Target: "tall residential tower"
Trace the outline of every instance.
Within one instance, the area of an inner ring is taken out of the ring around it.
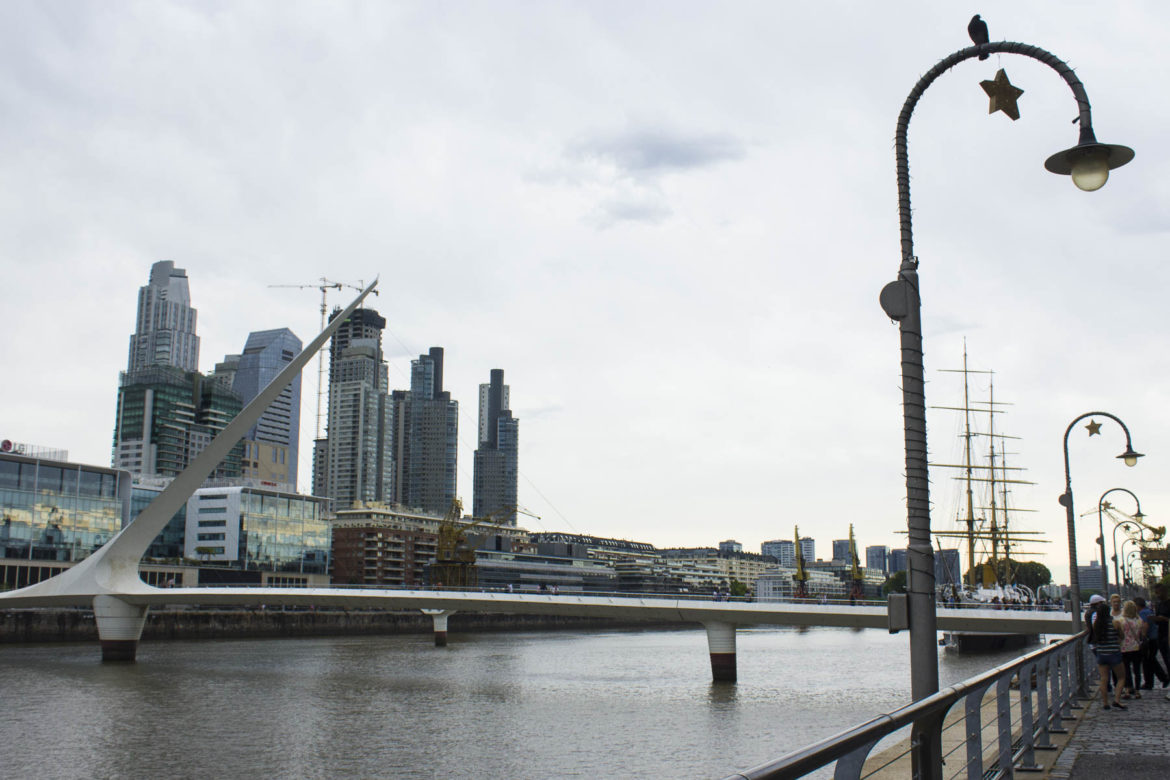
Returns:
[[[500,369],[493,369],[490,374],[490,383],[480,385],[479,400],[479,443],[474,455],[473,488],[473,516],[504,518],[506,524],[515,526],[518,500],[518,435],[519,421],[513,418],[509,406],[509,386],[504,384],[504,372]]]
[[[387,396],[388,373],[381,346],[381,335],[387,321],[372,309],[356,309],[332,336],[329,369],[329,399],[326,438],[315,442],[313,494],[330,499],[330,510],[350,508],[357,501],[390,501],[393,494],[393,455],[391,448],[393,425],[393,407]]]

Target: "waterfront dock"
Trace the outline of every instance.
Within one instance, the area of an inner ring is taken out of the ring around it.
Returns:
[[[1170,775],[1170,702],[1167,689],[1156,686],[1153,690],[1143,691],[1141,700],[1123,700],[1127,710],[1103,709],[1098,697],[1086,705],[1070,734],[1063,749],[1057,756],[1045,776],[1054,780],[1098,780],[1102,778],[1125,778],[1129,780],[1162,780]]]

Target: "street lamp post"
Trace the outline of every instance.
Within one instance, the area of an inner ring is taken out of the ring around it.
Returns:
[[[1109,591],[1107,576],[1107,567],[1105,541],[1103,530],[1103,510],[1108,505],[1105,501],[1106,496],[1113,492],[1126,492],[1134,499],[1137,505],[1137,511],[1134,517],[1140,520],[1144,516],[1141,511],[1140,501],[1133,492],[1125,488],[1117,487],[1105,491],[1100,498],[1098,504],[1099,534],[1098,541],[1100,549],[1104,593],[1108,597]],[[1120,579],[1118,579],[1117,561],[1116,526],[1114,532],[1114,554],[1115,584],[1120,588]]]
[[[1137,556],[1137,561],[1140,561],[1141,549],[1130,550],[1126,557],[1127,577],[1131,584],[1135,584],[1139,587],[1141,587],[1138,577],[1134,575],[1141,570],[1139,566],[1135,568],[1135,561],[1134,556]],[[1124,539],[1122,543],[1124,547]]]
[[[1118,458],[1123,460],[1127,466],[1134,466],[1143,455],[1134,451],[1129,430],[1121,420],[1111,413],[1098,411],[1083,414],[1073,420],[1066,430],[1063,441],[1063,448],[1066,485],[1066,490],[1058,499],[1059,503],[1066,508],[1066,521],[1068,538],[1069,556],[1070,603],[1074,633],[1079,634],[1082,628],[1079,574],[1077,564],[1074,510],[1070,471],[1068,443],[1070,433],[1075,425],[1085,419],[1096,417],[1105,417],[1114,421],[1123,429],[1126,439],[1126,450]],[[1079,694],[1084,695],[1084,660],[1082,654],[1076,653],[1077,685]],[[1090,435],[1096,432],[1097,424],[1093,422],[1090,427]]]
[[[938,691],[937,625],[930,521],[920,295],[917,271],[918,261],[913,249],[908,157],[908,125],[914,109],[926,89],[945,72],[966,59],[998,53],[1017,54],[1033,58],[1053,68],[1068,84],[1078,105],[1079,144],[1050,157],[1044,164],[1050,172],[1071,175],[1077,187],[1091,191],[1105,184],[1109,170],[1127,164],[1135,155],[1130,148],[1097,143],[1092,127],[1091,107],[1082,83],[1065,62],[1045,50],[1026,44],[1005,41],[979,44],[957,51],[940,61],[919,79],[906,99],[898,119],[895,142],[901,247],[901,262],[897,279],[884,287],[879,298],[884,313],[899,323],[902,376],[908,535],[907,554],[908,572],[905,617],[910,633],[911,690],[914,701],[924,698]],[[934,778],[942,773],[940,722],[916,726],[912,757],[914,776]],[[1079,615],[1075,615],[1078,632],[1080,627]]]
[[[1112,559],[1114,565],[1115,579],[1119,586],[1121,582],[1120,575],[1118,568],[1119,557],[1119,544],[1117,536],[1117,532],[1125,527],[1128,530],[1137,530],[1141,539],[1144,540],[1144,529],[1136,523],[1127,520],[1116,524],[1113,532],[1114,548]],[[1126,540],[1124,539],[1119,543],[1123,547]]]

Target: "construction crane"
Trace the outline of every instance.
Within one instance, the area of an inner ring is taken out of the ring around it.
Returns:
[[[849,537],[849,546],[851,573],[852,587],[850,594],[850,605],[863,597],[864,574],[861,568],[854,535],[853,524],[850,524]]]
[[[799,599],[803,599],[808,597],[807,588],[806,584],[809,578],[808,573],[805,568],[805,562],[800,541],[799,530],[798,526],[794,526],[795,553],[796,571],[793,577],[796,584],[795,593],[795,597]]]
[[[468,522],[462,521],[462,501],[454,499],[447,513],[439,525],[436,544],[436,558],[431,567],[431,584],[443,587],[473,588],[478,586],[478,570],[476,566],[476,545],[469,540],[468,534],[478,529],[487,530],[507,520],[507,515],[488,515],[482,518],[473,518]]]
[[[340,290],[347,287],[360,292],[365,287],[360,283],[356,285],[349,283],[333,281],[322,277],[314,284],[278,284],[268,285],[269,288],[289,288],[306,289],[310,288],[319,289],[321,293],[320,315],[321,315],[320,331],[324,330],[327,324],[327,296],[328,290]],[[317,406],[315,439],[321,439],[323,431],[323,408],[325,363],[324,358],[325,353],[323,349],[319,354],[318,361]],[[376,289],[372,291],[376,295],[380,292]]]

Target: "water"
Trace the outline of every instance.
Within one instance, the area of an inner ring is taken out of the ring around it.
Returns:
[[[906,634],[840,629],[757,629],[738,632],[738,684],[711,684],[705,631],[696,630],[594,631],[453,635],[447,648],[434,648],[430,636],[143,642],[134,665],[100,664],[94,643],[0,647],[0,777],[105,778],[216,777],[383,778],[478,777],[482,778],[633,777],[722,778],[907,702],[909,687]],[[1016,655],[958,657],[939,654],[942,685],[974,675]]]

